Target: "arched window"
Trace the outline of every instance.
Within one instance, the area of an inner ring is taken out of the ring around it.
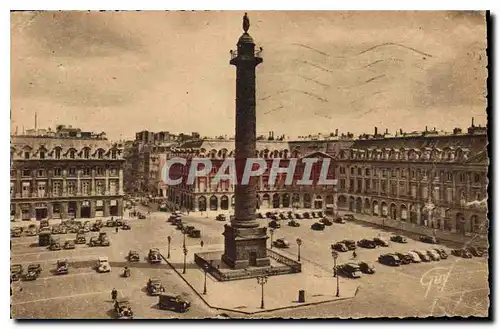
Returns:
[[[76,151],[72,149],[68,152],[70,153],[68,154],[70,159],[75,159],[75,157]]]
[[[90,149],[88,148],[84,148],[83,151],[83,156],[85,159],[89,159],[90,155]]]

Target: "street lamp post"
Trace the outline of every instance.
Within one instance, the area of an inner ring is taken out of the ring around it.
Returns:
[[[261,275],[263,276],[258,276],[257,279],[258,284],[262,285],[261,286],[261,309],[264,309],[264,286],[267,282],[268,278],[267,275]]]
[[[336,277],[337,283],[336,297],[339,297],[339,276],[337,272],[337,263],[338,253],[334,250],[332,245],[332,256],[334,260],[334,276]]]
[[[167,259],[170,259],[170,250],[171,240],[171,236],[169,236],[167,237],[168,243],[168,248]]]
[[[296,242],[298,246],[298,260],[300,263],[301,259],[300,253],[300,249],[302,242],[302,241],[299,237],[298,239],[297,237]]]
[[[203,267],[204,271],[204,287],[203,294],[207,294],[207,275],[209,268],[209,266],[206,262]]]
[[[188,250],[185,245],[183,248],[184,259],[183,268],[183,274],[187,273],[186,272],[186,258],[188,251]]]
[[[272,250],[273,246],[273,235],[275,230],[272,228],[268,231],[270,231],[271,243],[271,247],[270,247]]]

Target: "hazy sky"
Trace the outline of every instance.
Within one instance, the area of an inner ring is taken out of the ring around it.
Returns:
[[[319,132],[372,132],[375,125],[382,129],[422,130],[425,125],[451,131],[454,126],[467,127],[473,115],[479,124],[486,124],[486,28],[483,14],[471,12],[277,12],[249,12],[251,26],[249,32],[263,51],[264,62],[257,69],[257,132],[264,134],[271,130],[293,136]],[[242,31],[242,12],[22,12],[11,14],[11,89],[12,129],[33,128],[34,112],[38,112],[38,127],[53,127],[60,122],[98,132],[105,131],[111,139],[130,138],[139,130],[182,132],[198,131],[203,135],[234,134],[235,68],[229,64],[229,50],[233,49]]]

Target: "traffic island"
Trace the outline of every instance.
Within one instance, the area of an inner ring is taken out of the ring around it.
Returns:
[[[283,309],[299,307],[336,301],[354,297],[359,285],[356,280],[339,278],[339,297],[336,297],[337,281],[332,272],[306,261],[301,262],[301,272],[283,275],[267,275],[263,274],[250,278],[242,278],[237,280],[219,281],[209,273],[207,269],[196,265],[194,254],[211,254],[215,257],[222,253],[221,246],[216,246],[194,247],[190,247],[184,267],[184,254],[180,252],[171,253],[170,259],[163,258],[174,270],[209,307],[220,310],[250,314],[255,314]],[[220,272],[226,272],[230,270],[224,268]],[[163,255],[167,254],[166,250],[162,250]],[[264,298],[262,309],[262,291]],[[270,267],[274,267],[274,261]]]

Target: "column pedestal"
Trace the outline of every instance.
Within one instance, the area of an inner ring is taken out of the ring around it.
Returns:
[[[234,269],[243,269],[252,266],[259,267],[270,266],[270,260],[267,256],[267,241],[268,237],[266,233],[267,229],[266,227],[249,228],[241,228],[233,227],[229,225],[225,225],[225,230],[223,234],[225,238],[225,248],[222,260],[229,266]]]

